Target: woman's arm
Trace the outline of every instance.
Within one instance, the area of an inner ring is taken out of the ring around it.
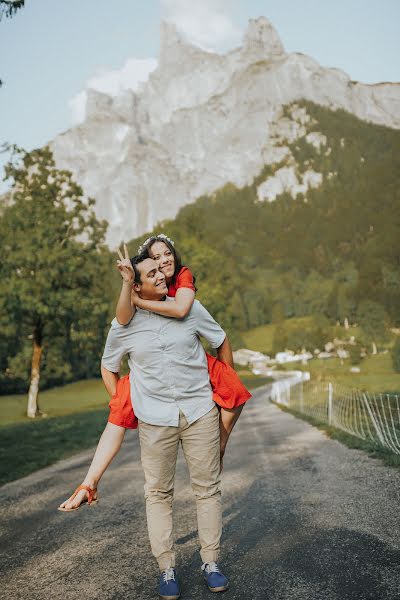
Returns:
[[[122,287],[116,309],[116,317],[119,324],[124,325],[128,324],[133,317],[136,309],[135,306],[131,300],[131,293],[135,275],[129,256],[127,246],[124,245],[125,256],[122,255],[118,248],[118,253],[120,258],[117,262],[117,266],[122,278]]]
[[[172,301],[164,302],[147,300],[143,300],[135,293],[132,294],[133,301],[139,308],[157,313],[164,316],[179,318],[183,318],[187,316],[192,306],[195,296],[195,292],[191,289],[182,287],[177,289],[175,299]]]
[[[124,325],[128,324],[134,315],[136,310],[136,306],[132,303],[131,299],[132,283],[124,280],[123,283],[118,301],[116,309],[116,316],[117,320],[120,325]]]

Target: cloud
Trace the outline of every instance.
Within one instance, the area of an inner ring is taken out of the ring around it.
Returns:
[[[69,102],[72,123],[77,124],[84,121],[85,115],[87,94],[86,89],[94,89],[112,96],[116,96],[126,89],[137,90],[141,84],[147,80],[149,75],[157,66],[157,60],[152,58],[144,59],[129,58],[120,69],[99,69],[96,75],[89,78],[86,83],[85,89],[76,94]]]
[[[179,30],[183,32],[190,42],[206,50],[225,51],[239,45],[242,37],[242,31],[236,27],[228,14],[232,7],[232,3],[227,0],[202,0],[196,3],[189,0],[161,0],[161,2],[166,20],[175,24]]]
[[[191,43],[206,50],[224,52],[240,44],[242,36],[242,31],[236,27],[229,15],[232,10],[232,0],[202,0],[196,3],[189,0],[161,0],[162,9],[166,20],[175,24]],[[129,58],[120,69],[101,69],[85,83],[85,89],[76,94],[69,102],[69,106],[72,123],[77,124],[83,122],[85,117],[87,94],[86,89],[94,89],[110,95],[115,96],[127,89],[137,90],[140,84],[148,79],[149,73],[157,67],[157,61],[151,58],[147,59]]]

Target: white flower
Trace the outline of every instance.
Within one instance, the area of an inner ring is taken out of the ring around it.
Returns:
[[[141,254],[149,243],[151,241],[163,240],[167,240],[173,247],[174,245],[174,241],[164,234],[162,233],[154,236],[151,236],[144,241],[142,245],[140,245],[137,251],[138,254]]]

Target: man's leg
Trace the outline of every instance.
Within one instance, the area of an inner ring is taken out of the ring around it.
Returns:
[[[177,454],[179,443],[179,427],[155,426],[140,421],[138,426],[141,451],[141,457],[145,478],[145,493],[148,531],[152,552],[157,560],[161,571],[175,566],[175,554],[173,550],[172,525],[172,505]]]
[[[187,425],[185,418],[181,414],[181,434],[182,446],[189,470],[192,488],[196,499],[198,526],[198,530],[201,547],[200,553],[203,563],[217,562],[220,548],[220,539],[222,531],[222,514],[220,476],[220,441],[219,412],[215,405],[208,413],[191,425]]]

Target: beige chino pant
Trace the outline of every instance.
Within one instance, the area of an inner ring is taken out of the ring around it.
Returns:
[[[179,442],[181,443],[190,474],[191,485],[195,496],[197,509],[198,531],[201,547],[200,553],[203,562],[216,561],[219,553],[222,524],[220,477],[220,443],[219,412],[215,405],[208,413],[190,425],[181,411],[178,427],[150,425],[139,420],[139,435],[141,450],[141,457],[145,478],[145,493],[148,530],[152,552],[158,562],[161,571],[175,565],[175,554],[173,548],[172,527],[172,505],[176,464]]]

